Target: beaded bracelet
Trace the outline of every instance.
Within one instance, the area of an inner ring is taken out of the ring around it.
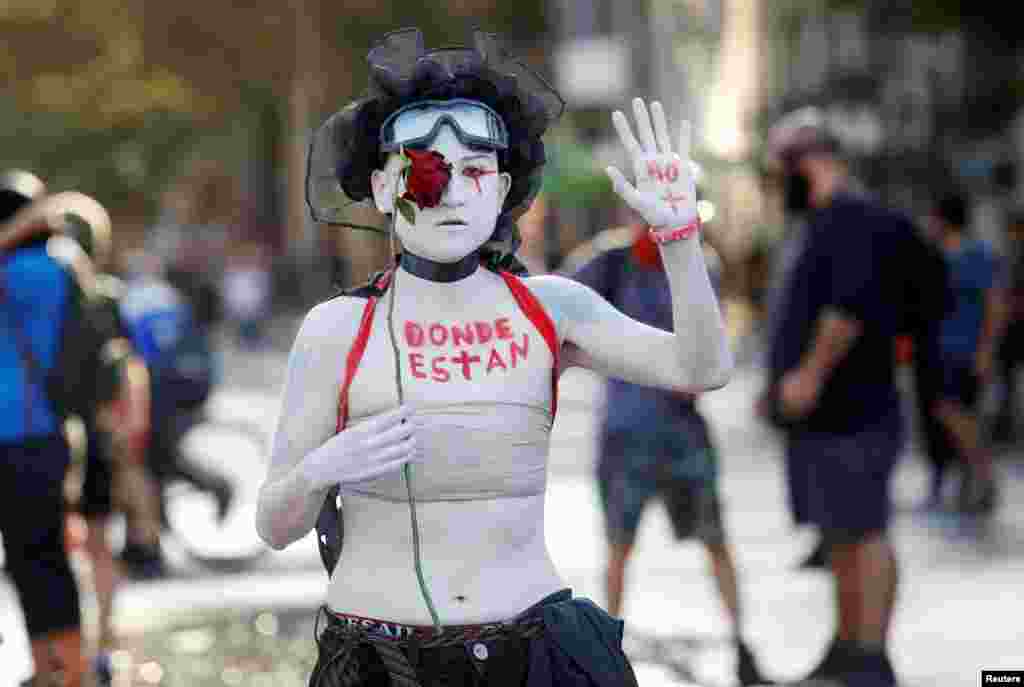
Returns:
[[[699,217],[687,224],[679,227],[670,229],[656,230],[652,227],[649,231],[651,237],[657,245],[683,239],[687,239],[699,231],[701,224]]]

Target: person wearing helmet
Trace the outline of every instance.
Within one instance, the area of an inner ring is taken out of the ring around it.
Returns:
[[[418,29],[390,33],[368,55],[372,83],[368,94],[332,116],[314,137],[309,166],[309,202],[316,218],[341,224],[352,201],[369,203],[389,220],[398,261],[366,286],[318,305],[307,315],[293,345],[266,479],[259,492],[255,527],[268,544],[278,550],[305,536],[340,500],[344,515],[344,546],[324,552],[330,576],[311,685],[635,685],[637,681],[621,647],[623,623],[565,587],[545,544],[546,455],[558,398],[556,386],[564,341],[577,345],[597,371],[636,383],[694,392],[725,385],[733,365],[700,246],[695,191],[688,161],[688,129],[675,153],[661,104],[634,100],[637,134],[620,111],[612,119],[633,161],[636,187],[619,170],[608,168],[615,191],[651,225],[671,285],[674,334],[650,327],[624,315],[588,287],[557,275],[527,276],[516,259],[516,222],[538,192],[544,158],[542,135],[564,109],[559,95],[525,65],[507,56],[495,36],[477,31],[471,45],[428,51]]]
[[[155,485],[146,468],[146,453],[149,430],[149,377],[144,363],[132,348],[126,328],[120,317],[119,304],[124,294],[124,286],[118,278],[106,272],[111,260],[112,245],[109,225],[95,222],[72,213],[66,216],[66,236],[76,242],[91,263],[94,310],[107,321],[106,326],[118,335],[108,346],[108,358],[117,366],[121,383],[116,401],[83,418],[86,442],[84,479],[77,509],[86,520],[87,532],[84,548],[90,560],[97,603],[98,640],[100,652],[96,660],[96,671],[102,685],[112,683],[111,653],[116,639],[112,623],[113,600],[119,575],[109,541],[109,518],[115,508],[125,514],[125,548],[143,547],[147,550],[158,550],[160,533],[159,500]]]

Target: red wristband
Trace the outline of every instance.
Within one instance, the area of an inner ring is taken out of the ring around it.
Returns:
[[[701,224],[699,217],[687,224],[679,227],[668,229],[657,230],[653,229],[648,230],[653,241],[658,244],[662,244],[670,242],[689,238],[700,230]]]

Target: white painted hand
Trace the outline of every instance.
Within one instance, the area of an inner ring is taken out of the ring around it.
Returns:
[[[408,406],[403,405],[396,409],[379,414],[355,426],[344,429],[305,457],[299,466],[302,474],[314,488],[319,489],[337,484],[354,484],[373,479],[386,473],[399,470],[404,464],[417,459],[419,454],[416,436],[417,427]]]
[[[690,122],[682,121],[678,154],[672,151],[665,115],[660,102],[652,102],[650,116],[642,99],[634,98],[633,104],[639,138],[634,137],[626,116],[620,111],[615,111],[612,116],[613,123],[625,148],[632,158],[636,184],[635,188],[616,167],[608,167],[606,171],[612,182],[615,192],[653,228],[659,229],[674,228],[688,224],[697,218],[696,193],[693,166],[689,158],[690,136]]]

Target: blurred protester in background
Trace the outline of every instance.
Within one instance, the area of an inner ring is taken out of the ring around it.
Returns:
[[[954,305],[950,272],[945,256],[934,240],[926,238],[922,243],[923,263],[934,276],[934,295],[938,304],[932,317],[920,318],[917,326],[908,326],[901,336],[897,348],[897,363],[910,363],[914,380],[914,405],[926,461],[931,470],[926,508],[942,508],[944,487],[950,467],[954,466],[957,452],[952,443],[949,434],[935,413],[936,404],[942,396],[944,372],[942,357],[940,353],[940,337],[943,317],[951,313]],[[924,269],[919,265],[918,270],[923,275]]]
[[[1002,289],[997,286],[999,266],[995,255],[985,244],[970,237],[967,230],[969,209],[967,199],[959,193],[948,193],[936,199],[928,216],[929,230],[942,249],[948,263],[955,300],[953,312],[941,322],[938,339],[938,351],[942,373],[941,390],[930,410],[949,434],[963,470],[959,506],[965,513],[990,514],[996,506],[997,488],[990,454],[981,437],[978,405],[984,385],[990,380],[994,366],[997,347],[1005,319]]]
[[[263,344],[265,333],[265,322],[269,314],[271,277],[269,260],[263,245],[258,242],[249,240],[241,243],[229,255],[223,278],[222,291],[227,315],[236,327],[239,343],[248,348],[258,348]]]
[[[116,368],[104,353],[111,337],[91,311],[89,287],[76,270],[49,253],[49,240],[62,229],[63,214],[79,205],[86,214],[107,215],[93,200],[74,192],[46,196],[44,184],[29,172],[11,171],[0,176],[0,418],[0,519],[8,570],[23,607],[36,675],[27,684],[79,687],[87,670],[87,658],[82,639],[79,593],[65,547],[64,479],[70,462],[69,446],[62,432],[63,419],[72,414],[82,415],[113,400],[117,386]]]
[[[742,254],[734,269],[741,287],[743,301],[748,309],[746,316],[748,320],[746,328],[739,331],[739,337],[735,343],[737,362],[743,364],[749,364],[757,362],[763,346],[764,332],[768,325],[767,307],[770,288],[773,248],[764,236],[755,234],[754,240],[749,249]]]
[[[120,315],[133,346],[144,361],[150,377],[151,432],[147,458],[147,463],[160,490],[172,479],[183,479],[202,491],[210,493],[217,501],[219,518],[225,517],[232,497],[232,487],[226,479],[187,459],[180,449],[181,439],[197,420],[197,413],[210,394],[216,376],[208,338],[195,321],[190,304],[164,279],[162,262],[156,256],[142,253],[130,258],[127,283],[120,304]],[[122,562],[133,576],[148,578],[163,575],[165,571],[159,548],[154,548],[149,542],[129,539],[121,555]]]
[[[222,317],[222,307],[219,281],[216,276],[220,271],[213,257],[222,252],[222,246],[204,236],[209,232],[209,227],[194,225],[186,228],[184,239],[180,241],[179,252],[167,265],[166,276],[168,282],[181,293],[190,304],[197,324],[207,335]]]
[[[232,203],[236,197],[226,174],[221,178],[201,162],[171,181],[161,195],[160,214],[147,235],[146,251],[162,258],[165,280],[180,293],[190,305],[199,327],[208,334],[223,316],[220,289],[223,273],[223,258],[235,215],[219,208],[225,205],[234,210]]]
[[[706,420],[697,409],[695,396],[609,379],[597,477],[609,548],[605,583],[609,614],[621,616],[626,565],[630,559],[644,506],[655,496],[663,498],[677,539],[696,538],[705,546],[719,594],[737,635],[737,676],[740,686],[766,683],[742,634],[742,616],[736,569],[723,525],[717,489],[718,457]],[[673,331],[671,293],[658,249],[645,224],[637,223],[626,231],[610,230],[591,241],[604,249],[572,272],[571,277],[593,289],[622,312],[636,320],[667,331]]]
[[[819,110],[806,108],[788,114],[771,127],[768,152],[784,176],[785,212],[806,217],[803,239],[784,286],[770,346],[768,386],[758,408],[785,430],[787,466],[790,476],[791,500],[802,502],[800,515],[820,530],[834,575],[838,621],[837,635],[810,676],[858,687],[893,686],[896,680],[886,645],[897,589],[898,565],[887,531],[890,514],[889,482],[904,443],[898,391],[894,379],[894,337],[904,327],[912,272],[905,263],[917,234],[909,219],[854,193],[837,138],[829,131]]]
[[[1015,442],[1018,438],[1018,425],[1019,419],[1017,375],[1021,364],[1024,360],[1024,207],[1011,211],[1007,224],[1007,239],[1009,266],[1005,280],[1006,320],[998,351],[996,369],[1001,385],[999,400],[992,427],[992,440],[999,442]]]
[[[150,421],[149,377],[144,363],[133,350],[118,310],[125,286],[117,278],[102,271],[110,266],[112,248],[109,227],[71,213],[67,218],[67,233],[78,245],[91,262],[94,306],[98,316],[106,320],[104,326],[119,336],[108,344],[109,360],[117,366],[121,384],[114,404],[99,408],[82,418],[85,427],[86,449],[85,475],[78,510],[88,521],[85,549],[90,561],[97,604],[99,653],[95,671],[102,686],[113,681],[109,652],[113,650],[116,639],[112,625],[113,599],[118,578],[109,539],[110,516],[115,507],[125,514],[127,542],[139,542],[154,550],[159,544],[160,524],[158,495],[145,463]],[[114,412],[113,418],[102,418],[101,412]],[[113,424],[121,428],[117,433],[108,430]]]

